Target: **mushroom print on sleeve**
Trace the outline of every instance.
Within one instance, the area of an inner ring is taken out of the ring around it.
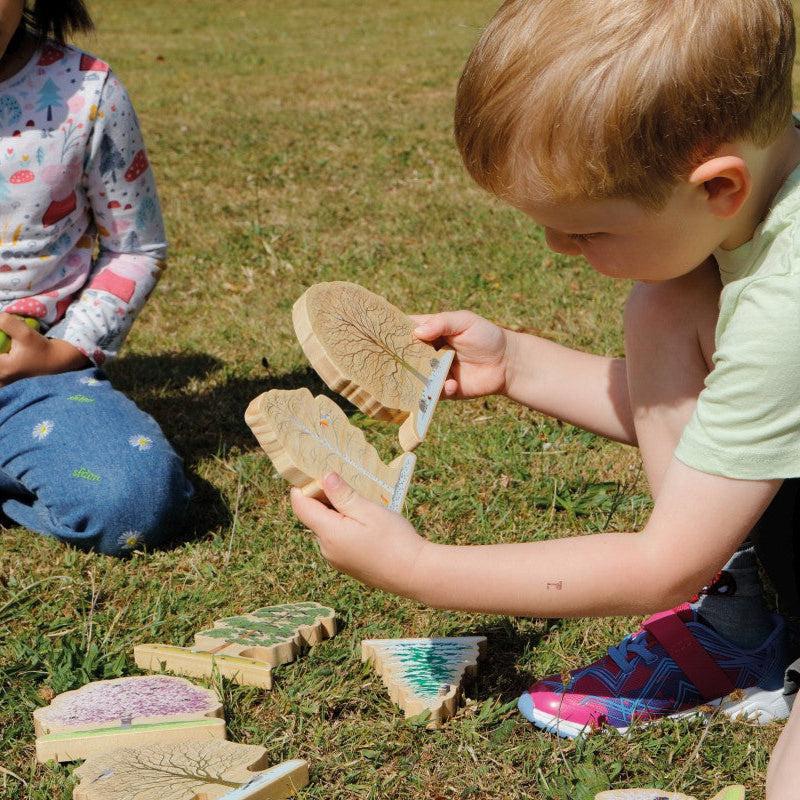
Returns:
[[[115,355],[160,275],[166,253],[165,235],[155,184],[137,119],[126,90],[106,63],[72,47],[45,44],[20,73],[0,85],[0,310],[38,318],[48,336],[68,341],[99,365]]]

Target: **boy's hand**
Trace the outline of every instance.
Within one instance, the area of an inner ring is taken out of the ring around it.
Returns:
[[[40,375],[59,373],[79,369],[88,365],[89,361],[79,350],[65,341],[47,338],[31,328],[17,315],[0,313],[0,329],[11,337],[11,349],[9,353],[0,355],[0,386],[8,385],[18,379]]]
[[[464,399],[504,393],[507,387],[510,361],[509,354],[510,332],[471,312],[462,310],[428,315],[411,315],[416,327],[413,334],[422,341],[451,347],[456,354],[450,374],[444,385],[443,397]]]
[[[315,533],[323,556],[331,565],[370,586],[380,588],[400,595],[411,596],[415,577],[415,565],[427,543],[402,516],[360,496],[336,474],[332,473],[323,478],[323,488],[334,509],[315,499],[304,496],[296,487],[291,490],[292,506],[298,518]]]

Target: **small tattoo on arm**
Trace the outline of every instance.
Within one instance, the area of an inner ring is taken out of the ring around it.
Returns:
[[[555,590],[559,591],[563,589],[563,580],[559,580],[555,582],[547,582],[547,590]]]

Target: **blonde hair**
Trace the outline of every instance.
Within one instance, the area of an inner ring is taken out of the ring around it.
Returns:
[[[507,200],[517,203],[532,191],[543,201],[559,202],[629,197],[653,208],[664,203],[673,185],[724,143],[741,139],[763,147],[773,141],[791,120],[795,32],[790,0],[506,0],[494,16],[468,59],[458,85],[455,115],[455,137],[467,170],[480,185]]]

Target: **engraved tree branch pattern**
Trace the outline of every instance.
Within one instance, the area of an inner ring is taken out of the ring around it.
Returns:
[[[272,390],[266,394],[262,407],[264,416],[273,430],[275,437],[297,468],[306,475],[317,478],[331,471],[341,474],[356,491],[367,497],[387,504],[392,497],[397,479],[397,473],[382,462],[375,448],[368,443],[363,433],[352,425],[338,406],[323,394],[314,398],[307,389],[293,390]]]
[[[265,749],[259,746],[234,744],[226,741],[215,740],[207,742],[182,742],[170,745],[156,745],[145,748],[122,748],[90,759],[74,773],[82,780],[75,794],[76,800],[188,800],[219,798],[254,777],[253,768],[259,769],[264,763]]]
[[[346,291],[341,288],[341,284],[334,283],[320,287],[309,300],[309,310],[316,320],[315,330],[318,337],[343,372],[349,373],[358,384],[371,387],[382,404],[389,407],[410,410],[416,406],[428,380],[431,370],[437,365],[436,352],[432,347],[415,339],[412,334],[413,326],[409,318],[384,299],[360,287],[354,286]]]

